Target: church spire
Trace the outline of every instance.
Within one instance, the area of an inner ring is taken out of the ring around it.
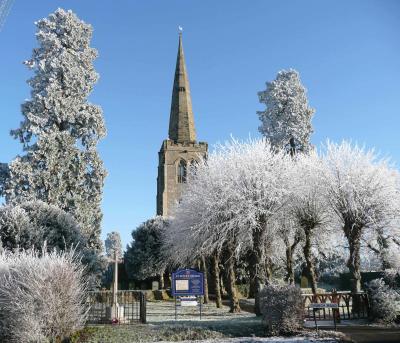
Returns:
[[[169,128],[169,139],[179,143],[188,142],[196,142],[196,135],[194,123],[189,83],[184,56],[182,41],[182,31],[179,34],[179,44],[173,88]]]

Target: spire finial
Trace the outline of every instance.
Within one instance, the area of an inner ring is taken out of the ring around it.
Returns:
[[[179,35],[182,35],[183,29],[183,27],[179,25],[178,27]]]

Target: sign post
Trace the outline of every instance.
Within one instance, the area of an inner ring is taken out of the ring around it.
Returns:
[[[199,306],[200,320],[202,316],[202,297],[204,294],[204,274],[195,270],[191,269],[180,269],[173,273],[172,274],[172,295],[174,296],[175,304],[175,321],[177,318],[177,307],[178,305],[177,300],[179,297],[180,306]],[[196,300],[193,300],[194,296]]]

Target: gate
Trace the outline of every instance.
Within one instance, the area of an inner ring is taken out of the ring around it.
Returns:
[[[367,293],[361,293],[353,294],[350,292],[334,292],[330,293],[310,294],[302,294],[305,311],[305,319],[310,320],[314,320],[314,315],[312,306],[309,304],[316,303],[334,303],[338,304],[338,308],[322,308],[316,312],[316,320],[333,320],[335,315],[337,320],[344,319],[366,319],[369,315],[369,305]]]
[[[113,295],[112,291],[93,291],[88,294],[87,304],[89,308],[88,313],[88,317],[87,324],[110,324],[112,323],[125,324],[146,323],[146,300],[145,293],[141,291],[127,290],[122,290],[117,292],[118,309],[116,312],[112,305]]]

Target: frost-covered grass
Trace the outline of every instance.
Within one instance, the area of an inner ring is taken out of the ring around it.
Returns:
[[[204,315],[200,321],[197,309],[188,307],[180,310],[180,314],[177,321],[174,320],[174,302],[153,301],[147,303],[148,317],[148,325],[119,326],[94,326],[86,328],[73,338],[72,343],[124,343],[147,342],[169,342],[174,341],[187,342],[200,341],[204,343],[215,342],[219,343],[232,342],[279,342],[292,343],[297,342],[301,343],[318,342],[341,342],[331,338],[332,334],[324,335],[329,338],[316,339],[314,330],[308,331],[307,336],[286,337],[276,337],[262,338],[265,334],[261,323],[261,319],[253,314],[244,311],[238,314],[230,314],[228,306],[224,306],[220,309],[215,308],[215,304],[204,305]]]
[[[146,342],[171,341],[198,340],[223,338],[225,336],[218,332],[201,328],[180,326],[144,325],[133,326],[105,326],[89,327],[84,329],[72,338],[72,343],[123,343]]]
[[[149,325],[127,326],[112,326],[90,327],[84,329],[79,334],[74,336],[71,342],[76,343],[134,343],[139,342],[143,343],[148,342],[174,342],[179,341],[182,343],[193,342],[212,343],[210,342],[222,343],[235,342],[248,343],[267,342],[276,343],[280,342],[285,343],[303,343],[320,342],[331,343],[346,342],[341,339],[342,335],[337,335],[337,338],[332,338],[334,334],[329,333],[326,337],[318,337],[314,334],[292,337],[234,337],[214,330],[196,326],[174,325],[169,324],[167,325]]]
[[[177,311],[177,319],[175,322],[175,311],[174,302],[155,301],[147,303],[147,322],[154,325],[163,326],[167,325],[172,326],[177,325],[181,327],[196,327],[221,333],[226,336],[232,336],[236,337],[243,336],[262,336],[264,333],[261,323],[261,318],[256,316],[252,313],[243,311],[235,314],[229,313],[229,307],[224,305],[218,309],[213,302],[202,306],[202,317],[200,321],[198,307],[180,307]]]

